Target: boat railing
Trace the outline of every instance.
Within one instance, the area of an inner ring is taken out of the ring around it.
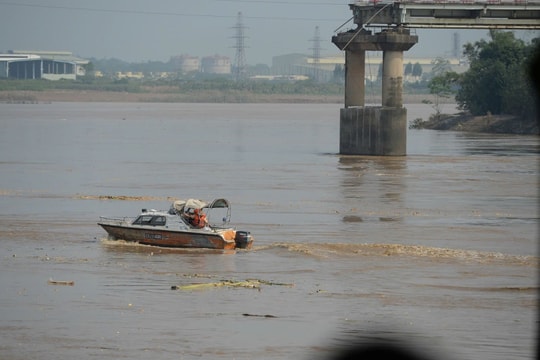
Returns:
[[[130,223],[135,219],[132,217],[112,217],[100,216],[100,222],[104,222],[113,225],[120,225],[128,223]]]

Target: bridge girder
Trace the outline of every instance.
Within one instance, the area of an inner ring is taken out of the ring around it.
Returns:
[[[361,27],[368,26],[399,26],[409,28],[456,28],[479,29],[540,29],[540,3],[482,3],[428,2],[385,2],[371,3],[357,2],[349,5],[354,15],[354,22]]]

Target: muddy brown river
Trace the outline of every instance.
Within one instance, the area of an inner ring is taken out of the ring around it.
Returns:
[[[338,348],[382,338],[403,341],[405,346],[437,359],[532,359],[536,352],[538,296],[538,213],[539,137],[408,130],[407,157],[339,156],[339,104],[188,104],[54,103],[50,104],[0,104],[0,358],[9,360],[30,359],[330,359]],[[106,240],[106,233],[96,224],[100,216],[134,216],[143,208],[168,209],[172,199],[192,197],[209,200],[223,196],[232,203],[232,224],[255,235],[254,250],[232,252],[162,249]],[[201,283],[238,282],[258,279],[257,287],[216,286],[190,289],[181,286]],[[419,117],[427,118],[433,109],[423,104],[407,104],[409,121]]]

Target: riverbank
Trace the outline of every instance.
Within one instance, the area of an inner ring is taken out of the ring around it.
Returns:
[[[472,116],[465,113],[453,114],[455,115],[441,114],[439,117],[433,116],[427,121],[423,121],[420,119],[416,120],[412,123],[411,128],[439,130],[446,130],[472,132],[510,134],[521,134],[536,135],[540,134],[538,121],[532,120],[528,121],[513,115],[498,115]]]
[[[61,102],[104,102],[153,103],[160,102],[169,103],[176,102],[180,103],[184,102],[189,103],[338,103],[343,101],[342,96],[323,95],[285,94],[256,94],[247,92],[231,91],[207,90],[199,92],[182,93],[174,92],[159,92],[155,91],[143,92],[92,91],[92,90],[48,90],[44,91],[12,91],[0,92],[0,102],[17,103],[38,103]]]
[[[343,95],[283,94],[259,94],[246,91],[240,91],[232,90],[228,91],[212,90],[184,93],[169,91],[128,92],[106,91],[76,90],[61,90],[29,91],[18,90],[14,91],[0,91],[0,102],[9,103],[38,103],[61,102],[175,102],[198,103],[334,103],[338,104],[343,103],[344,99]],[[404,104],[421,103],[431,95],[425,94],[403,94]],[[381,102],[380,95],[370,95],[366,97],[366,102],[376,104]]]

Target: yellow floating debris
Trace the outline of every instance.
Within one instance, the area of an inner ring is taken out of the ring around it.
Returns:
[[[175,285],[171,286],[171,290],[201,290],[218,287],[240,287],[247,288],[260,289],[261,285],[270,285],[287,286],[291,287],[295,284],[277,283],[262,280],[252,279],[248,279],[244,281],[239,281],[225,280],[217,282],[203,283],[195,283],[183,285]]]
[[[48,281],[49,286],[50,285],[61,285],[74,286],[74,281],[62,281],[50,279]]]

